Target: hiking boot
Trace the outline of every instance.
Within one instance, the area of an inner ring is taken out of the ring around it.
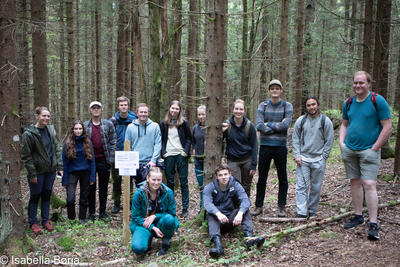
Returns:
[[[161,250],[157,253],[158,258],[159,257],[167,254],[167,252],[170,247],[170,245],[168,244],[162,244]]]
[[[92,221],[90,222],[94,222],[95,218],[96,220],[96,215],[94,214],[90,214],[87,218],[87,222]]]
[[[122,202],[118,201],[115,201],[114,204],[114,206],[111,212],[113,214],[118,214],[120,210],[120,203]]]
[[[221,241],[221,237],[219,236],[215,236],[212,238],[212,242],[214,242],[215,246],[214,248],[210,249],[209,254],[212,257],[218,257],[224,255],[224,249]]]
[[[316,213],[310,212],[309,213],[309,217],[311,218],[316,216]]]
[[[296,214],[295,218],[307,218],[307,216],[305,215],[300,214]]]
[[[359,219],[355,217],[350,221],[351,222],[345,223],[344,228],[347,229],[353,229],[355,226],[360,225],[364,225],[364,218]]]
[[[31,225],[30,229],[32,230],[34,234],[38,234],[37,235],[42,233],[42,229],[35,223],[32,225]]]
[[[105,213],[101,213],[100,215],[99,213],[99,219],[105,221],[110,221],[110,220],[109,216]]]
[[[369,230],[368,233],[368,239],[371,240],[378,240],[379,238],[379,229],[377,225],[375,224],[370,224]]]
[[[265,238],[261,236],[260,236],[256,239],[251,240],[247,242],[246,241],[246,246],[248,250],[251,250],[251,247],[254,245],[258,246],[256,247],[261,247],[264,243],[265,242]],[[244,232],[244,236],[247,237],[253,237],[253,233],[251,232]]]
[[[286,217],[285,210],[285,205],[278,204],[278,210],[277,214],[278,216],[279,217],[283,218]]]
[[[187,209],[183,209],[181,214],[180,217],[183,218],[187,216],[188,214],[188,210]]]
[[[49,220],[47,220],[47,223],[43,225],[43,229],[44,228],[49,232],[50,232],[54,231],[54,227],[51,225]]]
[[[253,211],[252,213],[251,211],[251,216],[256,216],[262,214],[262,207],[256,207]]]

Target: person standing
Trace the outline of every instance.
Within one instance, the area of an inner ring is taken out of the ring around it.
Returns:
[[[201,212],[203,201],[203,187],[204,165],[204,149],[205,133],[206,125],[205,127],[206,115],[206,108],[203,104],[197,108],[198,125],[197,123],[193,128],[192,133],[192,143],[194,159],[195,172],[196,178],[198,182],[200,194],[200,209],[199,213]]]
[[[64,174],[62,178],[62,186],[66,188],[67,200],[67,209],[68,219],[73,220],[75,219],[75,194],[78,181],[80,185],[79,215],[78,216],[82,223],[85,223],[86,216],[89,203],[89,197],[90,185],[94,184],[96,180],[96,166],[92,144],[87,136],[85,128],[81,120],[74,121],[69,130],[67,140],[64,144],[62,152],[62,156],[64,168]]]
[[[36,123],[30,125],[25,129],[21,139],[22,146],[21,151],[22,160],[25,165],[30,193],[30,198],[28,206],[28,222],[32,231],[36,234],[42,233],[42,229],[38,226],[37,213],[39,200],[41,200],[41,215],[43,228],[50,232],[54,231],[54,227],[50,223],[49,213],[50,207],[50,199],[55,177],[57,171],[63,176],[63,168],[61,152],[56,139],[56,132],[53,125],[49,125],[50,113],[46,107],[37,107],[35,110]]]
[[[227,163],[229,168],[232,172],[233,176],[240,181],[248,197],[250,197],[250,194],[252,179],[255,173],[257,165],[257,160],[258,148],[257,135],[255,127],[251,121],[245,116],[247,110],[244,100],[238,99],[234,102],[232,110],[233,114],[228,121],[222,124],[222,129],[224,137],[226,140],[226,149]]]
[[[175,183],[175,164],[179,175],[182,200],[182,212],[180,216],[182,218],[188,215],[189,199],[188,174],[188,160],[190,157],[190,153],[192,138],[189,122],[182,116],[182,110],[180,102],[174,99],[171,103],[164,119],[161,121],[160,126],[162,138],[162,145],[161,154],[164,159],[165,173],[167,180],[167,186],[174,191]]]
[[[89,106],[89,111],[91,115],[91,119],[85,122],[84,124],[87,130],[87,134],[91,141],[93,146],[94,154],[96,165],[96,171],[98,175],[99,191],[99,218],[105,220],[109,219],[106,210],[107,195],[111,164],[113,164],[114,160],[116,145],[116,133],[113,124],[109,121],[101,117],[102,111],[102,104],[97,101],[92,101]],[[96,218],[95,209],[96,182],[92,185],[90,185],[89,198],[89,212],[88,221],[92,221]]]
[[[308,96],[305,102],[306,114],[298,118],[295,124],[292,139],[292,144],[295,160],[297,164],[296,171],[296,197],[297,213],[296,218],[306,218],[315,216],[319,203],[321,190],[325,173],[326,165],[326,161],[331,151],[334,140],[334,135],[333,126],[331,120],[320,112],[318,99],[314,96]]]
[[[353,87],[355,95],[346,100],[343,105],[343,121],[340,129],[339,142],[341,149],[342,158],[345,165],[346,177],[350,180],[355,216],[352,220],[344,225],[344,228],[351,229],[364,223],[362,212],[364,193],[370,219],[370,224],[368,234],[369,240],[375,240],[379,239],[379,229],[377,224],[378,204],[378,197],[376,187],[376,181],[380,165],[381,147],[388,139],[392,130],[391,116],[389,107],[385,99],[381,96],[369,91],[371,84],[371,75],[364,71],[358,71],[354,76]]]
[[[131,124],[133,120],[137,119],[138,117],[135,113],[129,110],[130,101],[126,96],[122,96],[116,99],[118,110],[115,114],[110,120],[114,126],[117,136],[116,151],[124,151],[124,146],[125,136],[126,130],[129,124]],[[113,187],[112,198],[114,201],[114,206],[111,212],[113,214],[117,214],[120,210],[121,206],[120,205],[121,203],[120,198],[122,193],[121,188],[121,184],[122,178],[119,174],[119,172],[113,165],[111,168],[111,172],[113,183]],[[131,190],[132,188],[132,181],[131,183]]]
[[[259,177],[257,185],[257,190],[255,208],[251,215],[255,216],[261,214],[265,196],[266,184],[272,158],[277,169],[279,182],[278,205],[278,217],[286,217],[285,210],[288,189],[287,172],[287,130],[291,124],[292,118],[293,108],[292,104],[281,99],[280,96],[283,91],[282,85],[279,80],[272,80],[269,84],[268,90],[270,94],[271,98],[258,106],[256,127],[260,134],[259,170]]]
[[[154,122],[149,118],[150,110],[146,103],[140,103],[137,108],[138,119],[135,119],[132,123],[128,125],[125,136],[125,140],[130,141],[131,151],[139,151],[139,167],[136,171],[136,176],[133,176],[136,186],[137,186],[147,178],[142,176],[139,170],[143,165],[148,165],[151,167],[155,167],[160,154],[161,146],[161,134],[159,125],[155,122]]]

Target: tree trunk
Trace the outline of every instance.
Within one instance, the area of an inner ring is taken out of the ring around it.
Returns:
[[[259,102],[264,100],[267,99],[267,66],[268,54],[267,56],[268,50],[268,41],[267,35],[268,37],[267,19],[267,15],[263,13],[262,22],[262,33],[261,54],[261,60],[260,65],[261,69],[260,82]]]
[[[297,41],[297,53],[296,76],[296,88],[295,90],[296,100],[300,100],[302,97],[302,93],[303,71],[303,52],[304,36],[303,38],[304,32],[304,25],[305,21],[304,16],[304,0],[298,0],[298,6]],[[302,115],[302,101],[294,101],[294,114],[293,121],[297,121],[295,120]]]
[[[279,63],[279,79],[281,83],[284,90],[284,94],[286,94],[285,92],[287,88],[286,87],[286,71],[287,65],[288,45],[287,41],[288,37],[288,20],[289,10],[290,0],[282,0],[281,26],[280,35],[280,42]],[[284,98],[283,94],[282,96],[280,97]]]
[[[68,116],[61,116],[61,112],[67,112],[67,102],[69,107],[69,101],[58,101],[58,99],[66,99],[69,95],[66,84],[65,77],[65,28],[64,1],[60,1],[59,8],[59,21],[60,25],[59,52],[60,75],[59,82],[59,88],[57,88],[58,83],[56,83],[55,91],[57,92],[57,89],[59,89],[59,94],[52,95],[52,100],[60,105],[60,113],[53,114],[57,120],[53,122],[56,126],[57,124],[60,128],[60,133],[67,129],[68,121]],[[68,71],[69,74],[69,68]]]
[[[241,98],[245,101],[246,105],[249,105],[249,79],[250,71],[248,67],[249,56],[248,45],[248,15],[247,0],[242,0],[242,6],[243,12],[242,19],[243,17],[242,38],[242,48],[241,77]],[[231,103],[228,103],[228,107],[229,105]],[[248,114],[245,115],[248,116]]]
[[[194,99],[196,90],[196,61],[195,57],[197,54],[197,34],[198,20],[196,15],[189,16],[188,41],[187,78],[187,105],[186,116],[189,121],[191,129],[196,123],[196,108]],[[189,0],[189,9],[191,13],[197,13],[197,0]]]
[[[400,176],[400,123],[397,123],[397,129],[396,142],[395,151],[394,168],[394,173]],[[400,114],[400,104],[399,106],[398,104],[397,109],[398,114]]]
[[[135,38],[134,42],[135,46],[136,64],[137,64],[140,78],[140,101],[138,102],[147,102],[145,76],[142,57],[141,36],[141,32],[139,18],[139,5],[138,0],[135,0],[134,5],[133,24],[133,29]]]
[[[398,46],[399,50],[398,57],[397,74],[396,83],[394,91],[395,92],[394,101],[394,108],[395,110],[399,110],[400,108],[400,46]],[[400,133],[400,132],[396,132],[398,133]],[[400,134],[398,134],[398,135],[399,136]]]
[[[169,48],[172,52],[172,67],[171,84],[171,88],[172,94],[174,99],[181,100],[181,89],[180,89],[182,81],[181,76],[181,67],[180,63],[181,55],[181,49],[182,27],[182,12],[181,14],[182,6],[182,0],[172,0],[172,9],[175,10],[173,14],[171,25],[170,36],[171,34],[171,39],[168,44],[173,47]]]
[[[20,178],[20,149],[18,108],[19,104],[18,91],[18,82],[17,59],[16,24],[14,24],[17,17],[15,6],[15,1],[0,0],[0,66],[1,70],[0,79],[0,97],[1,101],[0,110],[0,115],[2,127],[0,127],[0,166],[0,219],[1,223],[0,232],[0,255],[12,256],[16,257],[25,255],[25,251],[30,250],[25,232],[24,225]]]
[[[34,101],[34,107],[40,106],[49,107],[49,99],[47,96],[49,95],[48,82],[47,64],[46,49],[46,29],[45,0],[31,0],[31,10],[32,32],[32,51],[33,73]]]
[[[101,11],[102,13],[101,1],[96,1],[95,8],[95,32],[96,54],[96,94],[95,99],[96,99],[101,102],[102,100],[102,77],[101,72],[102,74],[101,59]]]
[[[115,94],[113,78],[114,68],[114,62],[115,58],[113,57],[114,49],[114,45],[113,47],[114,42],[111,40],[114,40],[114,33],[115,29],[113,25],[113,22],[110,18],[107,22],[107,27],[109,31],[110,37],[110,41],[108,42],[107,53],[107,84],[106,91],[107,91],[106,95],[108,96],[107,111],[108,116],[106,117],[108,118],[112,117],[114,114],[114,105],[115,101],[111,101],[110,98],[112,99],[116,99]],[[108,8],[112,9],[113,7],[113,3],[108,3],[109,7]]]
[[[124,52],[123,50],[124,56],[124,68],[123,75],[124,79],[123,84],[123,95],[127,96],[129,99],[131,95],[131,79],[130,75],[131,71],[131,54],[129,50],[131,46],[131,25],[130,21],[131,7],[131,1],[126,1],[125,11],[124,32]]]
[[[75,120],[76,116],[75,111],[76,111],[75,102],[76,101],[75,96],[75,56],[74,33],[74,21],[73,10],[74,12],[73,4],[74,4],[73,0],[66,1],[67,9],[67,23],[68,45],[68,121],[67,125],[71,125],[74,120]]]
[[[320,60],[318,76],[318,83],[317,98],[320,99],[321,93],[321,88],[322,74],[323,62],[324,56],[323,58],[324,46],[325,28],[325,20],[323,20],[322,34],[321,47],[320,56]],[[325,108],[327,105],[327,103],[324,103]]]
[[[372,30],[373,8],[373,0],[365,0],[365,11],[364,32],[363,51],[363,55],[362,70],[368,72],[370,72],[371,51],[372,45]]]
[[[117,98],[123,95],[124,95],[124,63],[125,65],[124,57],[125,55],[124,50],[124,46],[125,36],[124,38],[125,30],[124,32],[126,17],[126,13],[125,9],[126,1],[124,0],[120,0],[119,3],[119,13],[118,26],[117,49],[117,54],[116,77],[116,96]]]
[[[208,44],[206,64],[207,68],[207,80],[206,84],[207,96],[207,114],[212,115],[207,117],[207,125],[205,145],[206,157],[205,164],[204,183],[205,185],[209,183],[213,180],[215,167],[221,162],[222,155],[221,154],[222,142],[221,123],[224,119],[219,109],[225,104],[222,102],[223,96],[223,85],[224,63],[226,52],[223,45],[226,37],[224,32],[224,28],[226,21],[226,6],[227,2],[224,0],[209,0],[208,11],[209,18],[208,23]]]
[[[81,40],[80,31],[80,21],[79,10],[80,0],[76,0],[75,2],[76,12],[75,10],[76,25],[76,29],[74,30],[76,43],[76,56],[77,60],[75,65],[76,79],[75,83],[76,97],[75,107],[76,111],[75,116],[78,118],[83,119],[83,111],[81,103],[82,102],[81,93],[81,87],[80,80],[81,82],[80,74],[81,76],[80,69],[80,63],[81,59],[80,48],[80,38]]]

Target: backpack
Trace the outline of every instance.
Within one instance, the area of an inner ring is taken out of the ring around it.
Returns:
[[[377,109],[377,97],[379,94],[375,92],[373,92],[372,91],[371,100],[374,106],[376,111],[378,112]],[[353,96],[349,97],[346,101],[346,108],[347,112],[349,112],[351,104],[353,103],[353,100],[356,95],[355,93]]]
[[[245,126],[245,131],[247,139],[249,136],[250,129],[251,123],[250,119],[249,121],[248,119],[247,122]],[[227,134],[229,137],[231,130],[231,122],[230,124],[229,120],[227,120],[228,125]]]
[[[303,127],[304,123],[305,124],[307,117],[308,114],[304,115],[301,121],[300,127],[301,141],[303,144],[304,146],[304,135],[302,135]],[[320,129],[321,129],[323,136],[324,134],[324,130],[326,118],[326,115],[325,115],[321,113],[321,117],[322,116],[320,121],[321,125]]]

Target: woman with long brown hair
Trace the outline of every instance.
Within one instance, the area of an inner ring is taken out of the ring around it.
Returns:
[[[75,193],[78,180],[80,184],[79,216],[79,218],[83,224],[85,222],[88,205],[88,200],[90,185],[95,184],[96,172],[93,148],[91,142],[87,136],[85,128],[81,120],[74,121],[69,130],[67,141],[64,143],[62,156],[64,168],[64,175],[62,179],[62,186],[66,188],[67,200],[67,209],[68,219],[73,220],[75,219]]]

